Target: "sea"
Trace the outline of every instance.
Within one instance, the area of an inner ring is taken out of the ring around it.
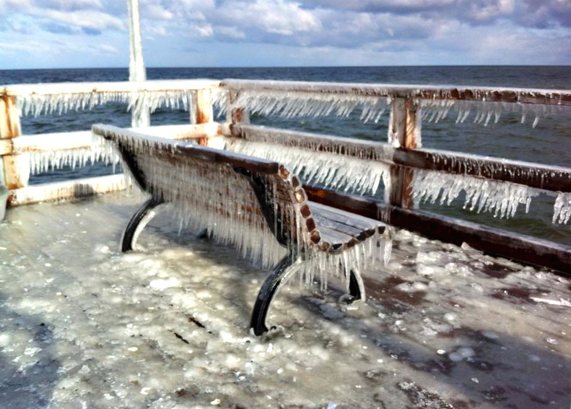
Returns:
[[[248,79],[401,84],[460,85],[571,90],[571,66],[394,66],[390,67],[284,67],[198,68],[147,68],[147,79],[188,79],[199,78],[222,79]],[[498,123],[480,124],[469,119],[460,125],[455,123],[456,116],[434,123],[425,122],[422,126],[422,139],[423,147],[520,160],[552,165],[571,167],[571,107],[564,107],[542,113],[535,127],[533,117],[522,119],[521,114],[505,112]],[[571,223],[564,225],[552,223],[554,195],[540,193],[533,199],[528,214],[522,205],[514,218],[503,219],[464,208],[464,199],[460,197],[449,205],[422,203],[418,206],[438,213],[571,245]],[[251,123],[382,142],[387,140],[388,113],[378,123],[363,123],[356,114],[346,118],[331,117],[309,118],[284,118],[253,116]],[[124,105],[110,104],[89,111],[71,112],[61,115],[26,116],[22,118],[23,134],[38,134],[89,129],[92,123],[108,123],[120,126],[130,126],[130,114]],[[124,68],[98,68],[94,69],[62,69],[0,70],[0,85],[31,83],[120,81],[128,81],[128,70]],[[111,171],[111,167],[99,165],[81,169],[61,169],[33,176],[30,183],[34,184],[73,178],[106,174]],[[189,112],[158,109],[151,117],[153,125],[189,123]]]

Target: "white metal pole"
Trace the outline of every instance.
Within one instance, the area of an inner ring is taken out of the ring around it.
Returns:
[[[129,69],[129,80],[138,82],[146,80],[146,72],[143,57],[141,31],[140,27],[139,0],[127,0],[129,13],[130,50]],[[133,95],[134,101],[132,101],[132,127],[139,127],[150,126],[150,116],[148,108],[141,97],[137,98],[137,95]]]

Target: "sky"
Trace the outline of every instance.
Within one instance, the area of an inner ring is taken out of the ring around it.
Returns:
[[[571,0],[248,0],[140,0],[141,23],[145,64],[149,67],[356,66],[443,65],[534,65],[571,64]],[[0,0],[0,69],[45,68],[128,67],[128,41],[127,0]]]

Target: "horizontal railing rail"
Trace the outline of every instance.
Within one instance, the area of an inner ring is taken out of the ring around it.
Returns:
[[[261,92],[268,91],[298,93],[305,93],[383,97],[406,98],[417,98],[431,100],[457,100],[480,101],[532,104],[555,105],[571,105],[571,90],[535,89],[496,87],[452,86],[406,85],[358,83],[341,83],[288,81],[232,80],[220,81],[221,88],[237,92],[244,91],[254,91]]]
[[[254,142],[272,143],[317,152],[335,152],[341,156],[386,164],[390,168],[384,201],[367,205],[384,221],[445,241],[466,242],[485,251],[516,258],[525,249],[524,261],[544,265],[564,271],[571,271],[571,251],[569,247],[485,227],[415,209],[414,172],[435,172],[455,178],[467,177],[501,183],[510,183],[549,192],[562,198],[562,220],[571,209],[571,168],[455,152],[422,148],[422,122],[445,118],[453,108],[458,112],[456,122],[463,122],[471,108],[476,112],[474,122],[498,121],[503,110],[522,114],[522,122],[528,113],[540,115],[571,106],[571,90],[561,90],[460,86],[444,86],[241,80],[176,80],[136,82],[40,84],[24,84],[0,86],[0,154],[4,184],[10,191],[9,200],[12,205],[112,191],[125,187],[114,177],[94,178],[32,186],[27,186],[31,158],[42,159],[33,166],[50,167],[50,161],[62,161],[62,155],[87,154],[92,149],[90,132],[83,131],[22,136],[20,120],[21,115],[40,115],[86,109],[108,103],[125,103],[134,111],[138,105],[152,111],[160,107],[190,110],[189,124],[145,128],[144,132],[166,137],[197,140],[200,144],[212,145],[216,137],[227,136]],[[343,117],[360,114],[363,121],[377,121],[386,109],[389,113],[386,143],[374,142],[257,126],[249,123],[250,114],[257,113],[286,117],[334,115]],[[313,198],[324,203],[342,200],[352,204],[357,198],[340,199],[323,187],[307,186]],[[214,122],[214,105],[227,115],[225,123]],[[505,250],[511,244],[497,245],[501,237],[507,242],[515,240],[511,251]],[[453,226],[453,237],[446,233]]]

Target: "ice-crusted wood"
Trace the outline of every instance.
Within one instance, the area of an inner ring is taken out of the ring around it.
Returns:
[[[124,190],[127,182],[123,175],[110,175],[105,176],[60,182],[47,183],[38,185],[28,186],[10,191],[8,198],[8,206],[14,206],[45,202],[65,200]]]
[[[312,284],[315,274],[319,274],[323,285],[327,284],[326,274],[335,274],[347,281],[351,269],[363,269],[379,260],[385,260],[390,252],[390,243],[385,234],[385,225],[370,219],[370,225],[358,234],[350,235],[324,225],[322,232],[313,216],[312,205],[307,199],[300,180],[286,168],[276,162],[199,146],[191,146],[109,126],[95,125],[92,132],[113,142],[120,152],[124,163],[140,186],[154,197],[172,205],[182,224],[201,230],[206,228],[210,235],[220,242],[238,247],[243,256],[264,267],[268,268],[276,264],[288,253],[295,263],[293,269],[303,283]],[[321,221],[328,218],[321,214]]]
[[[238,91],[244,90],[261,91],[329,93],[337,95],[350,94],[366,96],[386,97],[419,98],[429,100],[441,99],[507,102],[514,103],[528,103],[554,105],[571,105],[571,90],[536,89],[493,87],[482,87],[447,85],[440,86],[418,85],[373,84],[359,83],[304,82],[300,81],[243,80],[227,79],[221,82],[221,87]]]
[[[145,106],[152,112],[161,107],[189,110],[192,105],[192,100],[197,90],[206,89],[211,89],[215,92],[220,92],[217,86],[218,82],[211,80],[159,80],[157,81],[109,82],[91,83],[61,83],[39,84],[11,85],[4,88],[5,95],[17,97],[18,107],[23,115],[62,114],[71,110],[83,110],[107,103],[116,103],[127,104],[130,110]],[[222,98],[218,96],[214,99],[218,101]]]
[[[341,161],[346,157],[354,157],[366,160],[371,169],[375,168],[374,161],[398,166],[391,166],[391,172],[396,173],[391,180],[398,180],[403,172],[411,187],[407,190],[410,202],[413,195],[420,200],[436,201],[442,198],[444,204],[451,198],[456,198],[462,189],[469,194],[467,207],[475,210],[479,208],[494,212],[502,208],[501,201],[512,210],[504,212],[504,217],[510,215],[520,202],[527,206],[536,193],[535,188],[553,192],[571,192],[571,169],[559,166],[555,166],[447,151],[424,149],[403,149],[376,142],[358,140],[250,125],[232,125],[230,132],[231,136],[242,141],[244,151],[257,155],[265,149],[257,149],[258,144],[266,144],[265,148],[273,158],[295,156],[295,149],[302,149],[308,156],[313,152],[317,159],[322,152],[337,156],[340,162],[336,166],[342,166]],[[394,196],[388,198],[387,202],[398,205],[403,197],[402,189],[390,189]],[[416,183],[413,183],[412,169],[417,169]],[[494,206],[487,195],[494,191]],[[228,147],[239,146],[240,142],[230,142]],[[484,184],[487,192],[477,192]],[[390,182],[383,178],[384,183],[390,186]],[[525,185],[518,188],[510,184]],[[525,186],[532,188],[521,192]],[[510,198],[513,193],[518,197]],[[312,183],[312,179],[305,182]],[[249,142],[252,146],[246,147]]]
[[[19,155],[14,152],[14,140],[21,136],[21,128],[19,114],[16,104],[16,98],[5,94],[0,97],[0,141],[3,142],[0,148],[4,152],[0,158],[0,166],[3,166],[3,171],[4,179],[1,183],[8,189],[15,189],[23,187],[27,185],[29,177],[29,173],[28,158],[24,155]]]

